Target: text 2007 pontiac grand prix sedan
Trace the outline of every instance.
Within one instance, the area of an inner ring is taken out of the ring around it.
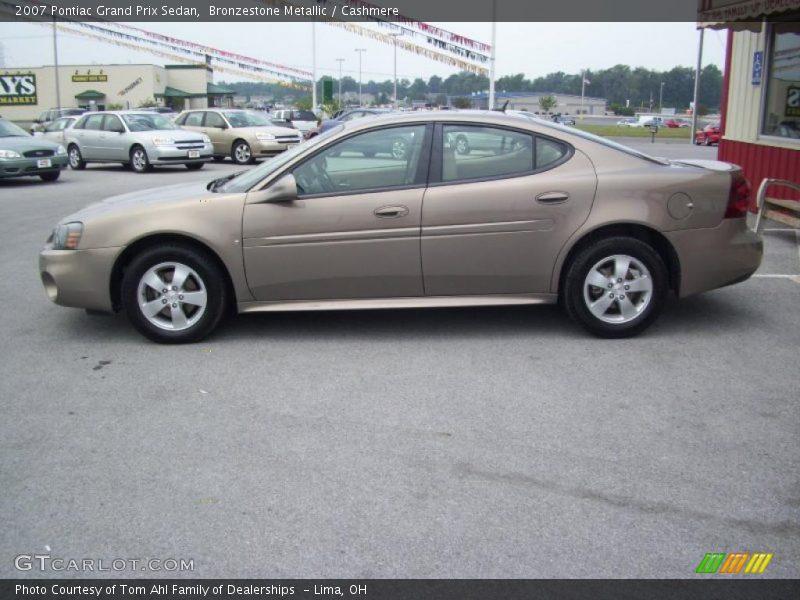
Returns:
[[[573,129],[492,111],[391,115],[345,123],[248,171],[203,185],[189,184],[108,198],[60,221],[40,255],[41,277],[49,297],[58,304],[100,311],[124,310],[140,333],[157,342],[193,342],[211,333],[230,306],[237,312],[533,304],[562,302],[570,316],[595,335],[621,338],[639,333],[656,319],[670,290],[682,297],[742,281],[755,272],[762,258],[762,241],[745,226],[749,187],[737,166],[715,161],[664,161]],[[456,140],[480,140],[464,153],[456,152]]]

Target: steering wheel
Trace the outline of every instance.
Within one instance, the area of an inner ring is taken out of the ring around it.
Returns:
[[[311,166],[316,180],[322,192],[332,192],[336,190],[336,185],[318,161],[312,161]]]

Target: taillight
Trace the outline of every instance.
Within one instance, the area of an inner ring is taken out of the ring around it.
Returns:
[[[742,218],[746,217],[750,201],[750,184],[742,174],[738,172],[732,175],[732,179],[728,202],[724,218]]]

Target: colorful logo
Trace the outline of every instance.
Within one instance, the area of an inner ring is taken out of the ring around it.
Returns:
[[[702,574],[738,574],[742,573],[747,574],[760,574],[764,572],[773,557],[773,553],[757,553],[739,552],[737,553],[706,553],[697,568],[695,573]]]

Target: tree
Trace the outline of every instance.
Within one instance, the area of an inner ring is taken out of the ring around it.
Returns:
[[[545,113],[549,113],[557,104],[556,98],[551,95],[540,96],[538,103],[541,110]]]
[[[139,102],[138,107],[143,108],[153,107],[158,106],[156,102],[153,98],[149,97],[148,97]]]
[[[300,110],[312,110],[312,98],[309,94],[308,96],[304,96],[298,99],[295,103],[296,108]]]
[[[469,98],[465,97],[457,97],[453,99],[452,103],[455,108],[464,109],[472,108],[472,102]]]

